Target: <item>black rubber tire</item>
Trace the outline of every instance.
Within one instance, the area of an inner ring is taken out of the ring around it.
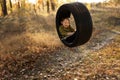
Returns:
[[[84,4],[77,2],[73,3],[63,4],[62,7],[61,5],[57,12],[56,17],[56,26],[57,32],[61,40],[66,46],[71,47],[75,47],[81,45],[82,45],[87,42],[90,38],[92,34],[92,27],[93,29],[92,19],[90,14],[88,10],[85,6]],[[59,26],[62,24],[60,23],[62,18],[65,18],[70,17],[71,13],[73,16],[75,21],[76,27],[76,32],[71,36],[66,39],[61,39],[61,33],[59,31]]]

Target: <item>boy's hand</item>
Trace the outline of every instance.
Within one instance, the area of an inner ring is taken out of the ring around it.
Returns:
[[[67,35],[69,36],[74,34],[74,32],[68,32]]]

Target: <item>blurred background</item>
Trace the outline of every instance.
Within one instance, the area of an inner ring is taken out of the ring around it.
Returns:
[[[119,7],[120,5],[120,1],[118,0],[1,0],[0,3],[0,16],[9,14],[15,11],[16,10],[20,9],[21,8],[26,10],[33,11],[38,14],[42,12],[45,12],[50,13],[48,12],[54,11],[62,4],[72,2],[80,2],[85,3],[88,7],[89,5],[89,8],[93,6],[97,6],[110,7]]]

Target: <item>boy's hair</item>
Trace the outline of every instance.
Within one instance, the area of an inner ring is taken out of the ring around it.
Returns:
[[[65,20],[65,19],[69,20],[69,18],[61,18],[61,22]]]
[[[69,21],[70,21],[69,18],[62,18],[61,19],[60,24],[62,25],[61,21],[62,22],[66,19]]]

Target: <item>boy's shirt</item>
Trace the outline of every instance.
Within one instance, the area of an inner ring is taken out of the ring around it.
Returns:
[[[70,26],[67,28],[65,28],[62,24],[59,28],[60,34],[61,32],[62,37],[64,37],[68,36],[67,33],[70,32],[74,32],[74,29]]]

